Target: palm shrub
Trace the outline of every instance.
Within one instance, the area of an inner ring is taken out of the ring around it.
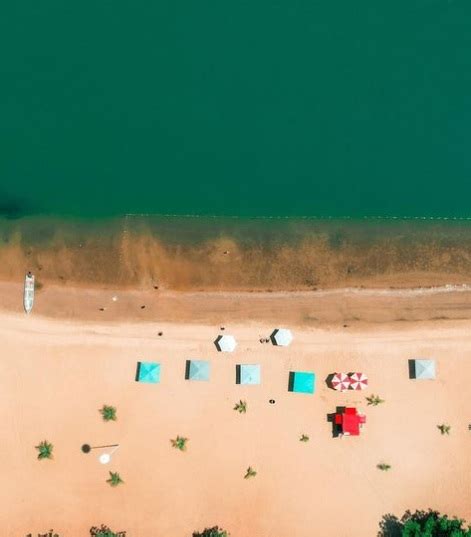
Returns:
[[[193,537],[229,537],[229,535],[227,531],[223,530],[217,526],[213,526],[215,527],[205,529],[201,532],[193,532]]]
[[[111,485],[109,486],[115,487],[119,485],[124,483],[119,473],[110,471],[109,473],[110,475],[109,479],[106,481]]]
[[[248,479],[257,475],[257,472],[250,466],[249,466],[246,471],[246,474],[244,475],[244,479]]]
[[[116,421],[117,417],[116,413],[117,411],[115,407],[107,405],[103,405],[103,406],[99,411],[101,414],[104,421]]]
[[[367,397],[366,396],[367,403],[368,405],[373,406],[377,406],[380,404],[384,403],[385,401],[378,396],[376,395],[372,395]]]
[[[171,440],[171,443],[173,447],[180,450],[181,451],[185,451],[188,438],[177,436],[176,438]]]
[[[450,426],[446,424],[440,424],[442,425],[437,425],[437,427],[443,436],[444,435],[448,435],[450,434],[451,426]]]
[[[391,465],[390,465],[386,463],[379,463],[378,465],[377,463],[377,468],[383,471],[387,471],[391,469]]]
[[[41,443],[34,448],[38,450],[38,454],[37,456],[38,460],[47,459],[52,459],[53,457],[52,453],[53,451],[53,444],[45,440],[41,442],[39,442]]]
[[[107,526],[103,524],[99,527],[92,527],[90,530],[90,536],[93,537],[126,537],[126,533],[125,531],[119,532],[114,532]]]
[[[247,409],[247,405],[246,401],[240,400],[239,402],[235,404],[234,409],[234,410],[239,412],[240,413],[246,413]]]
[[[302,442],[308,442],[309,440],[309,436],[305,434],[302,434],[299,440]]]

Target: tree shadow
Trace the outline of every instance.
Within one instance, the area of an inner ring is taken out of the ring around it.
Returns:
[[[402,537],[402,531],[403,525],[399,519],[395,515],[388,513],[382,517],[379,526],[380,528],[377,537]]]

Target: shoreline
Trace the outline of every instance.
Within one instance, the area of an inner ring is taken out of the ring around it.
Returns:
[[[37,280],[46,285],[58,284],[147,289],[154,286],[167,290],[184,291],[303,291],[361,287],[408,288],[466,284],[471,286],[471,225],[466,222],[421,221],[317,220],[261,220],[217,218],[203,218],[128,217],[130,218],[93,220],[33,218],[10,221],[0,220],[0,280],[13,281],[29,270],[35,273]]]
[[[471,286],[467,284],[451,284],[433,287],[393,288],[337,288],[312,291],[283,291],[271,292],[249,291],[180,291],[152,288],[148,289],[124,287],[78,286],[49,284],[36,291],[35,304],[31,316],[69,320],[100,322],[166,322],[230,324],[238,322],[263,322],[307,327],[348,325],[349,328],[365,324],[376,325],[401,322],[458,320],[471,319]],[[0,281],[1,311],[9,313],[24,314],[22,302],[23,283]]]

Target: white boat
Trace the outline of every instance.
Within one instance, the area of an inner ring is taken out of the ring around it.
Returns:
[[[30,272],[28,272],[25,277],[24,292],[24,308],[26,313],[30,313],[32,310],[34,302],[34,290],[35,280],[34,275]]]

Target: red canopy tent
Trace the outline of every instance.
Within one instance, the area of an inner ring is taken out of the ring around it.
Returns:
[[[362,425],[366,422],[366,416],[357,413],[357,409],[353,407],[346,407],[343,412],[339,412],[335,414],[335,424],[340,426],[343,435],[352,436],[358,436],[360,433],[360,429]]]

